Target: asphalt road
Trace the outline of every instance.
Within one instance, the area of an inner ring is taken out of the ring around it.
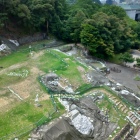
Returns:
[[[140,86],[140,81],[137,81],[133,79],[137,76],[135,75],[139,75],[140,77],[140,71],[137,70],[137,71],[131,68],[129,68],[115,64],[111,63],[106,63],[106,66],[110,68],[114,68],[114,67],[122,71],[120,72],[122,73],[117,73],[113,71],[110,71],[110,75],[109,73],[108,78],[112,79],[117,82],[129,88],[138,93],[139,91],[140,93],[140,89],[137,87]]]

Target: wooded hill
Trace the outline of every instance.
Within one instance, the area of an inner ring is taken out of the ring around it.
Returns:
[[[139,48],[140,42],[140,23],[132,20],[127,16],[125,12],[122,8],[117,6],[101,5],[98,0],[38,0],[0,0],[0,31],[11,32],[15,33],[15,30],[18,29],[17,31],[19,34],[19,31],[24,34],[32,34],[39,31],[47,33],[46,35],[52,34],[57,37],[57,38],[68,42],[72,42],[76,43],[80,42],[84,45],[90,50],[92,54],[98,57],[105,58],[111,58],[116,54],[125,52],[131,48]]]

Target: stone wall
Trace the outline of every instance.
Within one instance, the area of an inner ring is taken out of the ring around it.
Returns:
[[[18,39],[18,41],[20,45],[29,43],[37,41],[42,40],[46,38],[46,34],[44,33],[39,33],[29,36],[22,37]]]

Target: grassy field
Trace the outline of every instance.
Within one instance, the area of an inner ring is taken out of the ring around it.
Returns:
[[[85,72],[86,70],[87,72],[87,68],[86,68],[74,60],[73,57],[68,56],[60,52],[53,50],[49,50],[51,51],[46,51],[44,55],[40,57],[40,61],[39,66],[41,70],[47,73],[48,72],[50,72],[48,71],[54,72],[60,76],[63,77],[67,78],[69,82],[73,85],[80,85],[84,84],[84,82],[81,76],[81,74],[77,68],[78,68],[78,66],[83,68]]]
[[[4,67],[5,68],[15,64],[24,62],[28,60],[29,56],[30,55],[26,52],[15,52],[11,54],[3,57],[1,58],[0,59],[0,66]]]
[[[87,71],[87,68],[77,62],[73,58],[55,50],[49,50],[51,51],[44,50],[33,52],[33,56],[30,55],[30,51],[28,49],[25,51],[21,51],[15,52],[11,54],[0,59],[0,66],[3,66],[3,69],[0,70],[0,110],[1,108],[0,115],[0,138],[4,136],[15,132],[14,136],[16,136],[18,132],[24,128],[28,127],[29,131],[34,125],[39,125],[35,123],[43,117],[44,117],[45,121],[49,122],[53,119],[58,117],[65,112],[64,107],[57,101],[57,105],[59,109],[59,113],[54,114],[51,119],[46,119],[46,115],[47,115],[53,111],[53,105],[46,92],[39,83],[37,79],[40,73],[44,74],[53,71],[63,78],[67,78],[70,83],[77,86],[83,85],[85,83],[81,75],[81,72],[79,72],[78,67],[80,67],[83,71]],[[41,107],[36,107],[34,100],[37,93],[39,96]],[[22,97],[23,101],[20,100],[13,94],[8,90],[9,86],[14,92]],[[27,134],[19,139],[27,139]],[[24,47],[27,48],[27,46]],[[39,44],[34,44],[37,45]],[[38,122],[41,123],[43,122]]]
[[[39,126],[45,122],[48,122],[55,118],[56,118],[63,114],[65,111],[64,107],[59,103],[57,99],[55,99],[59,112],[52,115],[51,118],[47,118],[50,113],[54,111],[54,107],[45,89],[39,82],[38,77],[47,73],[51,72],[55,72],[56,74],[64,79],[67,79],[72,86],[77,88],[77,91],[83,91],[82,95],[87,91],[83,90],[88,86],[90,90],[91,85],[86,83],[85,79],[83,78],[85,73],[88,71],[88,68],[76,61],[74,58],[56,50],[53,49],[32,51],[33,55],[30,54],[30,50],[28,49],[29,45],[24,45],[26,46],[22,46],[22,51],[15,52],[11,54],[0,59],[0,66],[3,66],[3,69],[0,69],[0,110],[1,108],[0,115],[0,138],[6,135],[16,132],[14,136],[18,135],[18,131],[22,131],[22,129],[27,128],[30,130],[33,127]],[[98,103],[99,108],[104,110],[107,108],[110,112],[109,119],[114,122],[118,121],[119,126],[122,127],[126,122],[120,114],[109,101],[105,96],[103,101]],[[39,101],[41,105],[40,107],[35,107],[35,98],[38,93],[39,97]],[[17,94],[23,98],[22,102],[17,96],[16,96],[8,90],[8,86]],[[48,42],[40,42],[38,43],[33,43],[31,47],[40,47],[44,43]],[[20,139],[23,140],[28,138],[28,133],[21,136]],[[120,118],[118,119],[115,118]]]
[[[41,103],[42,107],[37,107],[35,106],[33,101],[29,100],[25,101],[27,102],[21,102],[15,105],[10,111],[3,113],[0,114],[0,126],[1,124],[0,132],[0,136],[4,136],[5,135],[19,130],[20,129],[30,125],[36,122],[44,115],[46,115],[47,112],[53,110],[53,107],[50,100],[40,102],[40,105]]]
[[[8,134],[16,133],[18,135],[21,133],[20,130],[22,127],[23,129],[27,127],[27,130],[24,130],[25,132],[29,130],[33,127],[33,128],[40,124],[51,121],[53,119],[58,117],[65,112],[65,110],[63,106],[59,103],[57,103],[58,109],[59,109],[59,113],[55,113],[50,120],[48,117],[48,114],[51,114],[54,110],[51,100],[42,101],[40,102],[41,106],[37,108],[32,100],[28,100],[25,102],[19,103],[14,106],[11,110],[0,114],[0,122],[1,126],[0,130],[0,136],[4,136]],[[41,120],[39,119],[43,118],[44,116],[45,122],[44,119],[41,123]],[[37,122],[39,123],[36,123]]]
[[[11,83],[15,84],[18,83],[23,80],[28,76],[29,76],[30,72],[29,73],[29,68],[25,67],[21,67],[19,68],[14,69],[10,70],[9,70],[4,74],[1,75],[0,73],[0,81],[1,81],[0,85],[1,87],[7,85],[11,84]]]

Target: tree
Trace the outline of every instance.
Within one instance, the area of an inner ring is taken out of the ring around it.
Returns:
[[[86,17],[90,17],[99,10],[100,6],[101,8],[100,2],[101,1],[97,0],[99,2],[96,2],[92,0],[77,0],[75,4],[71,6],[71,10],[72,12],[75,11],[82,10],[86,16]]]
[[[134,62],[134,58],[133,57],[130,53],[126,52],[123,54],[122,53],[119,59],[122,60],[125,65],[126,65],[127,62],[131,63]]]
[[[8,20],[7,13],[0,13],[0,28],[4,27],[6,21]]]
[[[95,13],[100,6],[96,3],[93,2],[93,0],[78,0],[68,8],[71,9],[68,12],[67,16],[68,18],[63,21],[62,22],[63,27],[61,31],[62,35],[61,33],[62,39],[63,39],[67,41],[70,41],[75,43],[80,42],[80,35],[81,29],[81,25],[84,21],[86,19],[90,17],[91,17],[91,15]]]
[[[71,30],[72,28],[71,33],[70,35],[72,39],[75,43],[75,44],[79,42],[80,42],[80,36],[81,26],[82,22],[86,19],[85,13],[84,15],[83,11],[77,11],[76,15],[72,18],[71,23]]]
[[[67,18],[68,9],[68,5],[65,0],[55,0],[54,5],[54,10],[51,16],[52,16],[50,23],[50,29],[51,33],[53,33],[57,38],[61,39],[65,39],[65,35],[66,37],[65,33],[67,32],[65,29]]]
[[[88,47],[89,50],[95,55],[99,57],[106,58],[111,57],[116,53],[124,52],[130,48],[133,45],[134,41],[135,35],[131,29],[127,24],[125,21],[121,20],[113,15],[110,16],[106,14],[101,12],[98,12],[92,16],[92,19],[90,19],[86,20],[82,26],[81,37],[81,41],[84,45]]]
[[[110,16],[111,15],[113,15],[120,19],[124,19],[124,18],[128,17],[124,9],[119,6],[113,5],[106,5],[102,6],[99,10],[101,12],[105,13]]]
[[[99,34],[99,33],[98,29],[95,27],[89,24],[83,24],[82,27],[83,28],[81,32],[81,43],[86,47],[88,47],[86,48],[92,52],[92,53],[96,53],[97,51],[98,44],[94,42],[99,42],[97,36],[95,36]]]
[[[4,1],[0,1],[0,10],[1,8],[0,13],[0,28],[4,27],[5,25],[6,27],[6,22],[8,19],[8,14],[6,10],[6,6],[7,2],[6,2],[3,0]]]
[[[136,22],[136,24],[132,26],[133,28],[134,33],[137,35],[136,38],[135,44],[134,48],[136,49],[140,49],[140,22]]]
[[[137,61],[136,66],[140,67],[140,58],[136,58],[136,63]]]
[[[51,22],[51,13],[53,12],[54,8],[54,1],[50,2],[52,1],[46,0],[31,0],[30,6],[29,6],[31,13],[31,24],[35,27],[39,29],[40,29],[41,26],[45,26],[46,28],[46,32],[48,36],[49,30],[48,32],[49,24],[50,20]]]

